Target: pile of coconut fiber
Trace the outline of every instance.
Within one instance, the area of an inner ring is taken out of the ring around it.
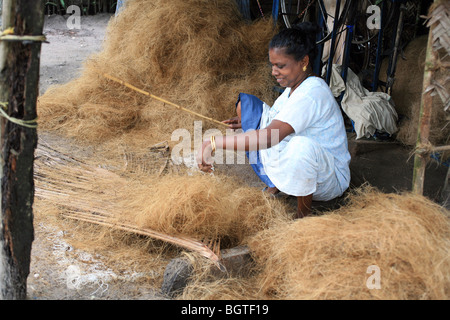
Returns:
[[[271,18],[250,23],[242,18],[235,1],[183,0],[164,1],[160,0],[129,0],[124,11],[109,22],[103,50],[85,61],[82,75],[69,83],[52,87],[39,98],[38,109],[41,130],[57,131],[80,141],[98,143],[121,137],[130,143],[146,145],[170,139],[171,133],[178,128],[192,129],[194,120],[202,120],[157,100],[148,97],[104,77],[105,73],[185,108],[220,121],[235,115],[235,105],[239,92],[253,93],[270,104],[275,97],[268,59],[268,44],[275,31]],[[218,126],[204,120],[203,129]]]
[[[392,93],[392,97],[395,103],[396,111],[403,117],[399,124],[399,130],[395,139],[408,146],[415,146],[417,139],[418,125],[419,121],[421,100],[423,88],[424,69],[428,36],[424,35],[416,38],[407,45],[403,54],[397,61],[397,65],[394,84]],[[448,112],[444,111],[443,103],[438,96],[433,98],[433,106],[431,116],[430,134],[429,139],[433,145],[449,144],[450,128],[448,117]],[[436,79],[440,81],[448,77],[446,73],[441,71],[437,70],[435,75]],[[380,74],[383,81],[386,76],[385,71],[383,70]],[[449,89],[449,83],[447,80],[447,89]],[[384,65],[384,69],[388,66]]]
[[[339,209],[320,216],[312,216],[298,220],[281,222],[258,233],[248,241],[255,263],[253,271],[245,276],[213,281],[207,277],[196,279],[187,287],[181,297],[187,299],[359,299],[448,299],[450,294],[450,233],[449,212],[424,197],[411,194],[384,194],[372,188],[364,187],[349,195],[347,204]]]

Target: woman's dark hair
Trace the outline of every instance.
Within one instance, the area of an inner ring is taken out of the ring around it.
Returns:
[[[320,30],[320,29],[317,25],[310,22],[303,22],[291,27],[293,28],[284,29],[273,37],[269,45],[269,49],[278,48],[284,48],[286,53],[287,54],[293,56],[296,61],[300,61],[308,54],[310,61],[314,61],[317,54],[316,35]]]

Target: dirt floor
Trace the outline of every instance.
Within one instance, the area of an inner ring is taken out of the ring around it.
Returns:
[[[143,277],[161,277],[164,270],[155,270],[153,274],[144,275],[130,270],[124,270],[119,274],[104,263],[101,256],[77,249],[66,240],[71,228],[63,229],[56,225],[43,223],[36,219],[35,228],[35,240],[33,244],[31,268],[28,283],[28,298],[37,300],[54,299],[78,300],[83,299],[166,299],[159,292],[159,288],[144,284],[138,280]],[[81,29],[68,30],[65,18],[61,16],[53,16],[47,17],[44,31],[49,42],[42,46],[40,82],[40,94],[44,93],[51,85],[65,83],[79,75],[83,61],[92,53],[100,50],[105,33],[106,26],[112,15],[102,14],[94,16],[81,17]],[[394,142],[376,142],[370,141],[356,142],[350,138],[349,144],[353,155],[351,166],[353,187],[368,182],[386,192],[407,190],[411,188],[413,158],[410,150]],[[442,201],[441,193],[448,167],[431,162],[426,173],[425,195],[438,202]],[[250,184],[258,185],[256,177],[250,168],[225,166],[217,168],[241,176],[246,176]],[[66,139],[42,132],[39,138],[71,149]],[[314,203],[318,207],[331,208],[339,203]]]

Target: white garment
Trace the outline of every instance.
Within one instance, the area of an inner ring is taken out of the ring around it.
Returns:
[[[350,172],[349,168],[350,156],[348,150],[347,137],[342,115],[339,107],[326,82],[317,77],[309,77],[289,96],[291,88],[287,88],[271,108],[264,104],[260,127],[265,128],[275,119],[289,124],[295,131],[277,144],[268,149],[260,150],[261,160],[266,174],[278,189],[287,194],[297,196],[305,196],[312,193],[314,200],[327,201],[341,195],[348,188],[350,180]]]
[[[387,93],[381,92],[370,92],[362,86],[356,74],[350,69],[348,69],[347,80],[345,84],[340,74],[341,70],[341,65],[333,65],[330,81],[330,87],[335,97],[338,97],[345,90],[341,103],[342,108],[349,118],[354,121],[354,128],[357,135],[356,139],[373,136],[376,130],[393,134],[397,131],[397,124],[398,116],[392,99]]]

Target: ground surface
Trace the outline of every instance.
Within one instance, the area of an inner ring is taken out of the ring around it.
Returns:
[[[31,269],[28,281],[28,299],[165,299],[158,292],[159,288],[154,288],[138,284],[137,280],[141,275],[126,271],[120,275],[115,273],[102,262],[102,257],[74,249],[71,244],[67,243],[64,236],[70,230],[62,230],[52,225],[46,225],[37,221],[35,225],[35,240],[33,244]],[[112,15],[97,15],[81,18],[81,29],[70,30],[67,26],[65,18],[60,16],[47,17],[44,31],[50,43],[42,45],[41,64],[40,93],[44,93],[50,85],[66,83],[80,74],[82,62],[92,53],[101,50],[107,23]],[[351,166],[352,172],[352,183],[355,187],[366,181],[386,192],[409,190],[411,186],[413,157],[410,156],[410,150],[391,142],[358,142],[350,140],[350,145],[353,155]],[[447,167],[431,164],[426,175],[425,194],[439,203]],[[230,174],[245,175],[251,183],[257,184],[252,170],[224,167]],[[40,137],[58,143],[57,138],[43,133]],[[336,203],[314,205],[329,207]],[[155,276],[161,276],[160,270],[155,272]]]

